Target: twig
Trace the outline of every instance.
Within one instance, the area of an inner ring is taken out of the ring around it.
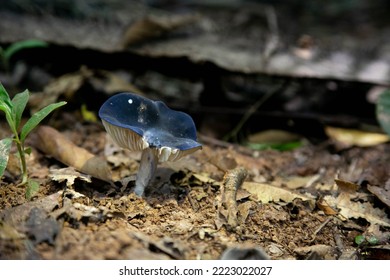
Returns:
[[[312,243],[316,239],[317,235],[325,226],[326,225],[333,219],[332,215],[331,217],[329,217],[316,229],[312,235],[311,241],[310,239],[308,242],[308,243]]]

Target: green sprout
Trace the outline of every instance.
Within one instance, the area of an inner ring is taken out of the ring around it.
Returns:
[[[357,235],[354,240],[357,245],[362,247],[365,246],[373,246],[378,244],[379,242],[378,238],[375,236],[371,236]]]
[[[49,45],[45,42],[40,40],[33,39],[29,39],[31,40],[25,40],[13,43],[6,48],[4,50],[1,46],[0,49],[0,61],[2,62],[4,69],[8,72],[10,69],[10,61],[12,56],[22,50],[30,48],[35,48],[46,47]]]
[[[26,154],[29,154],[31,150],[25,147],[25,142],[26,138],[33,129],[49,114],[54,110],[66,104],[64,101],[48,105],[39,111],[33,114],[21,128],[21,119],[29,98],[29,91],[27,90],[17,94],[11,100],[7,92],[0,82],[0,110],[4,112],[8,124],[13,134],[13,137],[7,138],[0,140],[0,178],[2,177],[7,165],[12,142],[16,144],[18,154],[20,161],[22,180],[19,186],[26,185],[27,183],[26,198],[31,198],[33,193],[39,189],[39,183],[29,179],[28,176],[26,161]]]

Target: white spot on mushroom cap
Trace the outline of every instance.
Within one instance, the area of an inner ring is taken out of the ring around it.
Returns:
[[[128,99],[128,103],[131,104],[133,103],[133,101],[130,97],[130,99]]]

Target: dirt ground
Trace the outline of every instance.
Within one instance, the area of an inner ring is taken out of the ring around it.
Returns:
[[[319,145],[307,144],[293,151],[281,152],[272,150],[255,152],[232,145],[225,146],[207,143],[207,139],[200,138],[203,143],[203,149],[175,163],[159,165],[156,176],[144,197],[138,197],[132,192],[134,179],[127,183],[113,185],[94,179],[90,182],[84,182],[81,174],[34,149],[28,163],[31,177],[41,181],[41,188],[32,201],[26,201],[24,188],[16,187],[11,174],[2,181],[0,190],[1,228],[0,250],[2,259],[219,259],[224,251],[236,248],[241,250],[234,251],[233,258],[257,258],[262,250],[272,259],[388,259],[389,234],[387,210],[377,197],[368,191],[368,186],[388,184],[389,157],[390,144],[384,144],[369,148],[351,148],[335,153],[332,141]],[[63,134],[74,143],[109,160],[113,177],[122,178],[136,174],[138,155],[114,147],[99,123],[76,123],[77,130],[63,130]],[[359,235],[376,238],[375,244],[364,242],[358,246],[355,239]],[[345,189],[341,184],[352,181],[361,182],[358,189]],[[239,190],[229,197],[227,187],[230,183]],[[248,173],[241,184],[237,177],[245,175],[244,169]],[[348,195],[346,201],[336,200],[344,194]],[[347,208],[361,213],[343,211],[339,208]],[[340,178],[339,185],[335,183],[335,178]],[[281,194],[272,187],[286,192]]]

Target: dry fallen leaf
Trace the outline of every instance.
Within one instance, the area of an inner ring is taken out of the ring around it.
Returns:
[[[76,169],[81,172],[104,181],[111,182],[111,173],[107,163],[104,159],[98,157],[92,154],[88,151],[74,144],[58,131],[53,128],[46,126],[39,126],[36,131],[33,138],[33,145],[35,146],[46,154],[55,158],[61,162]]]
[[[51,169],[49,175],[53,181],[61,182],[66,181],[66,185],[67,187],[71,187],[74,183],[75,179],[79,179],[89,183],[91,182],[91,177],[88,175],[82,174],[76,171],[74,168],[68,167],[69,168],[55,169]]]
[[[384,188],[383,188],[376,186],[370,186],[370,184],[367,188],[369,192],[370,191],[373,194],[380,200],[389,207],[390,207],[390,185],[387,184]]]
[[[198,173],[193,173],[190,179],[193,184],[194,182],[194,186],[195,185],[212,184],[213,185],[217,183],[217,182],[208,176],[209,175]]]
[[[2,221],[0,221],[0,240],[8,240],[21,239],[25,238],[25,236],[24,234],[19,232],[12,226]]]
[[[365,147],[373,146],[381,144],[389,141],[390,139],[389,135],[379,133],[367,132],[353,129],[349,129],[332,127],[327,126],[325,129],[326,134],[332,139],[341,144],[345,148],[354,146]]]
[[[316,204],[319,209],[323,211],[327,215],[337,215],[338,213],[339,212],[334,209],[321,197],[317,202]]]
[[[355,193],[360,187],[360,186],[352,182],[338,179],[335,179],[335,182],[339,188],[342,192],[351,193]]]
[[[384,210],[378,208],[374,208],[372,204],[367,202],[363,203],[358,201],[354,202],[350,200],[350,194],[346,193],[341,193],[337,198],[330,196],[325,196],[324,199],[330,206],[340,209],[339,214],[347,218],[361,218],[366,219],[369,223],[374,224],[382,225],[383,226],[390,227],[390,220]]]
[[[0,219],[4,222],[14,226],[18,230],[23,230],[24,228],[25,222],[33,208],[39,208],[43,210],[47,213],[49,213],[54,209],[59,206],[59,200],[63,193],[63,191],[59,191],[46,197],[25,203],[21,205],[12,208],[4,209],[0,214]]]
[[[321,175],[317,174],[313,175],[305,176],[291,176],[284,178],[280,177],[276,177],[274,181],[272,182],[275,186],[282,187],[286,187],[289,189],[291,189],[306,188],[311,186],[317,182]]]
[[[247,182],[243,182],[242,188],[246,190],[251,193],[254,200],[259,201],[263,203],[276,202],[282,201],[287,202],[291,202],[297,198],[301,199],[305,201],[312,201],[314,205],[314,197],[308,194],[306,195],[302,195],[292,191],[284,189],[268,184],[263,183]]]
[[[309,255],[314,253],[316,254],[316,258],[314,259],[335,259],[335,255],[336,256],[334,247],[328,245],[320,244],[310,246],[302,247],[294,249],[295,253],[301,256],[309,256]]]
[[[135,231],[135,232],[130,233],[133,237],[148,245],[148,247],[157,249],[163,253],[174,259],[183,259],[183,257],[188,248],[184,246],[184,244],[179,240],[174,240],[168,237],[164,237],[161,239],[156,240],[156,239],[149,236],[139,231]]]
[[[277,144],[293,142],[301,139],[301,136],[287,131],[279,130],[273,129],[275,130],[267,130],[253,134],[249,135],[248,140],[251,143],[279,143]]]

